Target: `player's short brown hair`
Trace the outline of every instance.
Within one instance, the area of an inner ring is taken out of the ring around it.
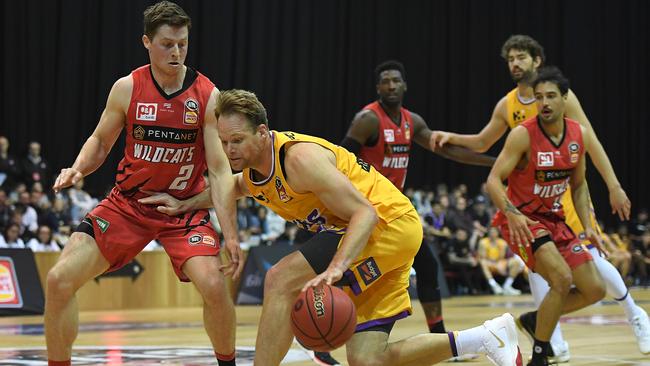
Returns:
[[[263,124],[268,126],[268,123],[266,110],[255,94],[249,91],[237,89],[229,90],[220,92],[217,98],[215,112],[216,118],[218,119],[220,115],[224,115],[241,114],[245,116],[253,128]]]
[[[502,47],[501,56],[508,62],[508,55],[509,51],[513,49],[528,52],[530,56],[534,59],[539,56],[541,60],[541,65],[543,65],[545,61],[545,56],[543,47],[534,39],[532,37],[525,35],[511,35],[505,42]]]
[[[178,5],[169,1],[161,1],[147,8],[143,13],[144,17],[144,34],[151,40],[152,40],[160,26],[167,25],[174,27],[181,27],[186,26],[190,31],[191,27],[191,19],[183,9]]]

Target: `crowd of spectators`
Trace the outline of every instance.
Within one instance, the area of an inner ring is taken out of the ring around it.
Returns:
[[[490,228],[491,218],[495,211],[483,184],[477,194],[471,194],[464,183],[450,189],[445,183],[441,183],[431,190],[408,188],[405,192],[420,214],[424,229],[425,245],[430,245],[440,259],[445,275],[456,294],[490,293],[516,295],[528,289],[524,279],[528,272],[520,259],[511,252],[497,230]],[[34,251],[61,251],[72,231],[102,197],[93,197],[85,191],[83,179],[74,186],[55,194],[51,189],[53,174],[49,163],[41,155],[41,144],[31,141],[26,147],[26,154],[21,159],[11,155],[9,140],[0,135],[0,248],[30,248]],[[650,266],[650,223],[647,209],[639,209],[631,221],[605,230],[603,237],[609,258],[629,285],[650,286],[648,274]],[[241,242],[244,248],[260,245],[271,245],[281,243],[292,245],[297,241],[298,230],[296,226],[256,203],[250,197],[238,200],[237,220]],[[154,241],[146,249],[160,249],[159,244]]]

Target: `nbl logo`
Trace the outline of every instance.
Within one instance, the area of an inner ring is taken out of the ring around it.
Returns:
[[[149,121],[156,121],[157,111],[157,103],[137,103],[136,112],[136,120]]]

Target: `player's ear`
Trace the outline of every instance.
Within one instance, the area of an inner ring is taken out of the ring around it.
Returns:
[[[260,136],[260,137],[264,137],[268,136],[269,132],[268,127],[266,124],[261,124],[257,126],[257,131]]]
[[[404,85],[404,90],[406,93],[407,89],[407,82],[405,81],[403,81]]]
[[[145,48],[149,50],[151,44],[151,40],[149,39],[147,35],[143,35],[142,37],[142,41]]]

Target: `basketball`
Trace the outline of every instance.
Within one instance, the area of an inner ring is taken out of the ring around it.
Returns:
[[[303,346],[316,352],[327,352],[338,348],[347,342],[354,333],[356,326],[356,308],[349,296],[342,290],[336,287],[327,285],[323,285],[313,288],[309,288],[306,292],[301,292],[294,303],[291,314],[291,322],[294,335]]]

